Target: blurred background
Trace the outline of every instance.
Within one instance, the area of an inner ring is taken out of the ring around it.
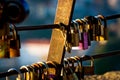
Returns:
[[[46,61],[48,54],[49,47],[50,43],[51,34],[52,30],[36,30],[32,31],[23,31],[19,32],[21,41],[21,56],[16,58],[6,59],[0,59],[0,72],[3,72],[8,70],[9,69],[14,67],[14,68],[18,69],[23,65],[27,65],[40,61]],[[120,14],[120,10],[119,3],[120,5],[120,0],[76,0],[76,3],[74,8],[73,19],[82,18],[86,16],[91,16],[89,15],[95,16],[99,14],[101,14],[105,16],[107,16],[115,14]],[[25,0],[28,2],[30,9],[30,13],[28,17],[21,23],[15,25],[20,26],[38,25],[49,24],[53,24],[57,5],[57,0]],[[70,54],[66,53],[66,57],[75,56],[75,55],[80,56],[87,54],[92,55],[99,54],[111,51],[120,50],[120,43],[119,45],[120,39],[120,19],[114,19],[116,20],[111,20],[106,23],[108,23],[109,33],[109,39],[105,45],[104,43],[92,42],[92,44],[88,50],[72,50],[72,53]],[[118,56],[113,56],[105,58],[103,58],[95,60],[95,73],[98,74],[102,74],[108,71],[119,70],[120,70],[120,65],[119,60],[120,62],[120,56],[116,55]]]

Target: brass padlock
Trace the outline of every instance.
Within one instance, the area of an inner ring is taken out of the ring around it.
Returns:
[[[82,62],[81,58],[77,56],[75,56],[70,58],[73,58],[76,63],[77,61],[77,66],[76,66],[74,71],[77,76],[78,80],[80,80],[84,79],[84,75],[83,71]]]
[[[41,80],[46,80],[47,77],[49,73],[48,72],[48,68],[49,68],[47,64],[44,62],[37,62],[37,65],[38,63],[40,67],[41,65]]]
[[[83,31],[83,23],[80,19],[76,19],[76,21],[79,25],[78,29],[79,35],[79,49],[82,50],[83,50],[83,41],[82,37]]]
[[[49,74],[48,77],[49,80],[60,80],[60,74],[61,70],[60,72],[61,67],[62,66],[57,63],[52,61],[48,61],[46,62],[49,68],[48,69]]]
[[[91,61],[89,62],[91,62],[89,66],[83,66],[83,69],[84,75],[94,75],[94,61],[93,57],[89,56],[88,57],[87,55],[83,57],[87,57],[91,58]]]
[[[104,40],[108,40],[108,34],[107,23],[106,18],[102,15],[98,15],[97,17],[104,21],[104,26],[101,26],[103,30],[102,31],[104,35],[102,36],[104,36]]]
[[[9,40],[6,39],[6,36],[1,36],[0,41],[0,58],[9,58]]]
[[[97,21],[96,26],[96,41],[104,41],[104,26],[102,25],[102,21],[100,17],[98,16],[94,17],[96,18],[96,23]]]
[[[10,40],[10,58],[15,57],[19,57],[20,55],[20,38],[18,34],[17,33],[16,28],[15,30],[15,25],[12,24],[11,29],[12,29],[11,36],[12,38]]]
[[[25,79],[22,80],[30,80],[31,78],[31,74],[29,68],[26,66],[21,66],[20,68],[20,72],[24,73],[23,74],[23,78]]]
[[[10,43],[8,39],[9,31],[9,24],[8,23],[1,25],[1,27],[4,27],[0,29],[0,58],[9,58],[9,48],[10,46],[9,45]]]
[[[78,28],[76,27],[78,27],[75,22],[74,20],[70,28],[71,37],[71,41],[72,47],[76,47],[79,46],[79,35]]]
[[[64,67],[65,78],[64,76],[63,80],[65,79],[66,80],[78,80],[78,77],[77,76],[71,67],[69,61],[66,59],[64,59],[64,62],[66,63],[63,63],[68,65]]]

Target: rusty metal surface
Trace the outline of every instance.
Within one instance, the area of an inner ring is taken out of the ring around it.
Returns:
[[[62,60],[64,56],[65,50],[64,52],[65,48],[65,45],[66,37],[60,29],[53,29],[51,39],[49,52],[47,61],[54,61],[60,64],[61,64]],[[54,23],[57,24],[61,23],[59,22],[66,24],[64,25],[69,25],[72,17],[73,9],[75,2],[75,0],[58,0],[58,4],[56,14]]]

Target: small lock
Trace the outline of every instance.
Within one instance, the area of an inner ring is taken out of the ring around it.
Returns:
[[[10,58],[17,57],[21,56],[20,55],[20,49],[19,51],[20,47],[20,39],[19,35],[18,35],[16,30],[15,29],[15,25],[10,26],[12,27],[11,37],[12,37],[10,40]]]
[[[82,62],[81,58],[77,56],[73,57],[76,62],[77,62],[77,66],[75,68],[75,72],[79,80],[84,79],[84,75],[83,71]]]
[[[88,49],[89,44],[88,31],[89,29],[87,24],[85,20],[83,19],[82,18],[83,26],[83,30],[82,37],[83,43],[83,47],[84,51],[86,49]]]
[[[0,23],[0,27],[2,27],[0,30],[0,58],[9,58],[9,46],[10,48],[9,43],[8,37],[9,33],[9,25],[10,24],[6,23],[2,25]]]
[[[61,65],[55,62],[51,61],[48,61],[46,62],[49,68],[48,69],[49,75],[48,76],[49,80],[60,80],[59,77],[60,79],[61,70],[60,72],[61,66]],[[59,66],[59,67],[58,68],[58,66]]]
[[[83,66],[83,69],[84,75],[94,75],[94,59],[93,58],[89,56],[84,56],[87,57],[91,58],[91,61],[89,62],[91,62],[89,66]]]
[[[89,37],[90,41],[96,40],[95,39],[95,27],[94,20],[94,16],[87,16],[83,19],[86,19],[87,23],[89,26],[89,30],[88,30],[90,38]]]
[[[70,63],[68,59],[64,59],[64,71],[65,77],[64,78],[68,80],[78,80],[78,78],[73,68],[73,66],[70,66]]]
[[[77,24],[78,22],[79,28],[78,26],[79,38],[79,49],[82,50],[83,50],[83,38],[82,40],[83,34],[83,23],[80,19],[76,19]]]
[[[9,40],[5,39],[5,36],[1,36],[0,43],[0,58],[9,58]]]
[[[73,22],[70,28],[71,37],[71,41],[72,47],[76,47],[79,46],[79,35],[78,28],[76,27],[78,27],[75,22]]]
[[[102,21],[98,16],[94,17],[96,18],[96,41],[104,41],[104,26],[102,25]]]
[[[6,76],[6,80],[11,80],[13,78],[18,77],[18,75],[17,76],[13,74],[18,74],[20,73],[14,68],[11,68],[6,72],[10,73],[12,73],[10,74],[14,76]],[[20,78],[21,78],[20,75],[19,75],[19,79],[13,79],[16,80],[23,80],[21,79]]]
[[[104,40],[108,40],[108,34],[107,23],[106,18],[102,15],[98,15],[97,17],[102,20],[103,20],[104,24],[105,25],[101,26],[101,29],[103,30],[101,30],[103,34]]]
[[[20,41],[18,40],[10,40],[10,58],[15,57],[19,57],[20,55],[20,49],[19,51],[20,45]]]

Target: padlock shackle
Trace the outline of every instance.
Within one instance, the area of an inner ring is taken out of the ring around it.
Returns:
[[[94,66],[94,58],[92,56],[86,55],[81,58],[90,58],[91,62],[91,66]]]
[[[16,29],[16,26],[13,24],[11,24],[11,31],[13,35],[13,37],[16,41],[17,39],[18,35],[17,37],[18,33]]]

